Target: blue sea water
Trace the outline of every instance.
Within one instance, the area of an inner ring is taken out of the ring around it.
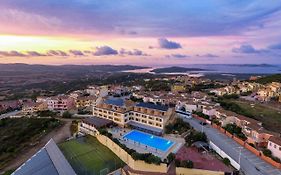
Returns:
[[[270,74],[281,73],[281,65],[277,65],[259,64],[191,64],[187,65],[176,65],[179,66],[189,68],[196,68],[207,69],[210,71],[203,71],[206,73],[235,73],[254,74]]]

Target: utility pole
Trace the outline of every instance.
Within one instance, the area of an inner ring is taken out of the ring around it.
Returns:
[[[239,157],[238,164],[240,165],[241,160],[242,148],[244,147],[239,147],[240,151],[239,152]]]

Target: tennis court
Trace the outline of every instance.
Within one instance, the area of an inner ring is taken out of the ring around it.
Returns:
[[[78,139],[68,141],[61,144],[59,146],[61,150],[73,168],[77,174],[90,175],[103,175],[113,171],[125,165],[113,152],[103,145],[94,137],[90,136],[86,136]]]

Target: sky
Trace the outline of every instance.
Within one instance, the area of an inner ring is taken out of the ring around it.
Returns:
[[[57,64],[121,64],[144,65],[206,64],[281,64],[281,0],[226,0],[206,0],[202,1],[194,0],[58,0],[0,0],[0,63]]]

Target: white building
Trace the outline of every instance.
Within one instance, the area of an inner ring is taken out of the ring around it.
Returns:
[[[267,148],[268,149],[272,152],[272,155],[280,159],[281,159],[281,138],[279,137],[273,136],[272,135],[269,139],[268,143]]]

